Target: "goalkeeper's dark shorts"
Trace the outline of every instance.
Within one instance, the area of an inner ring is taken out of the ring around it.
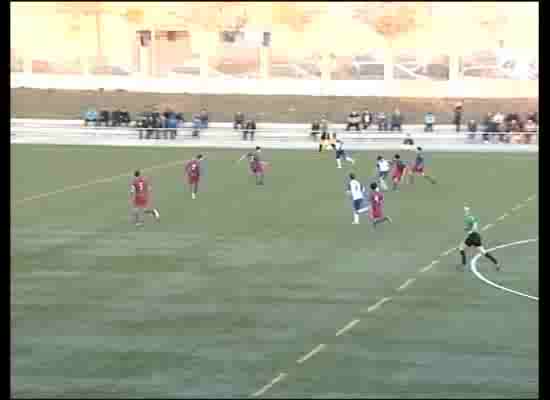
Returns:
[[[471,232],[465,240],[464,244],[469,247],[475,246],[473,247],[481,247],[482,245],[482,240],[481,235],[477,232]]]

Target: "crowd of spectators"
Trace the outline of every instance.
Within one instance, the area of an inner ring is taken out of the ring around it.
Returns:
[[[165,139],[176,139],[179,129],[186,127],[183,113],[173,111],[170,107],[166,107],[164,112],[159,112],[158,106],[153,106],[149,110],[136,115],[134,121],[125,107],[111,111],[102,108],[98,111],[94,108],[88,109],[84,115],[85,125],[113,127],[134,125],[138,129],[140,138],[148,139],[153,138],[160,139],[162,134]],[[494,113],[489,113],[481,120],[470,119],[466,121],[466,128],[470,139],[474,139],[477,134],[481,134],[482,140],[486,143],[492,142],[507,143],[530,143],[538,130],[538,112],[532,112],[521,115],[517,113],[505,114],[498,111]],[[360,113],[354,110],[347,115],[345,131],[350,131],[353,127],[356,132],[367,131],[373,126],[378,132],[394,131],[403,132],[404,117],[398,108],[387,114],[383,111],[373,112],[366,108]],[[254,140],[257,121],[253,118],[247,118],[243,112],[237,112],[234,116],[233,129],[242,132],[242,140]],[[192,136],[199,137],[202,130],[207,129],[209,125],[209,112],[204,108],[198,113],[192,114],[190,125]],[[322,115],[319,119],[314,120],[311,125],[311,136],[316,141],[320,135],[321,142],[329,139],[329,122],[326,115]],[[458,102],[452,110],[452,123],[455,127],[457,133],[461,131],[465,112],[463,102]],[[424,115],[424,132],[433,132],[436,125],[436,118],[433,112],[429,112]]]

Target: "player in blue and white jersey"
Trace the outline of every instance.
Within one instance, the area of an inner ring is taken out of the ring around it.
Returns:
[[[341,140],[337,139],[335,145],[337,167],[338,169],[342,168],[342,165],[341,160],[344,159],[344,160],[349,162],[353,165],[355,162],[355,160],[348,156],[343,147],[344,143]]]
[[[353,224],[359,224],[359,215],[368,211],[369,209],[368,203],[366,201],[366,194],[365,196],[366,189],[356,178],[355,173],[350,173],[347,193],[351,196],[353,208]]]
[[[380,184],[381,189],[385,191],[388,190],[388,187],[385,180],[389,174],[389,173],[391,169],[391,163],[383,158],[382,156],[378,156],[376,165],[378,176],[378,180]]]

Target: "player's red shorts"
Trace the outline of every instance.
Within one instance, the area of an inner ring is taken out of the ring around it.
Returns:
[[[198,184],[200,179],[200,176],[189,175],[188,178],[188,183],[191,184]]]
[[[404,171],[399,171],[397,170],[393,172],[392,177],[393,181],[397,181],[397,182],[401,181],[403,174]]]
[[[260,174],[264,172],[264,169],[262,163],[255,163],[251,165],[251,169],[252,173],[256,174]]]
[[[382,209],[381,207],[372,207],[371,210],[371,217],[372,219],[376,219],[383,218],[383,214]]]
[[[139,208],[147,208],[149,204],[149,198],[146,196],[135,196],[134,199],[133,203],[134,207]]]

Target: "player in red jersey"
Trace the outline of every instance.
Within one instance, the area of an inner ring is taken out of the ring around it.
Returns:
[[[422,153],[422,148],[417,146],[416,157],[413,165],[412,172],[409,177],[410,183],[414,183],[414,175],[421,176],[433,184],[437,184],[434,178],[430,176],[425,174],[425,159]]]
[[[399,183],[401,183],[402,179],[406,172],[407,167],[406,165],[401,159],[399,154],[395,154],[394,158],[392,162],[393,168],[392,176],[393,188],[394,192],[396,190]]]
[[[200,154],[193,159],[188,162],[185,167],[185,171],[187,175],[189,184],[191,188],[192,195],[192,199],[196,199],[196,195],[198,191],[198,185],[200,180],[201,174],[201,161],[203,160],[203,156]]]
[[[383,212],[384,196],[379,187],[377,183],[372,183],[370,186],[369,201],[371,209],[370,213],[370,217],[374,227],[380,223],[387,222],[391,223],[392,221],[390,217],[384,217]]]
[[[250,171],[256,178],[256,185],[264,185],[264,175],[265,169],[268,164],[262,160],[260,154],[261,154],[261,150],[260,146],[257,146],[255,152],[249,152],[243,155],[238,161],[242,161],[244,158],[248,158]]]
[[[152,187],[148,179],[141,175],[140,170],[135,170],[134,177],[130,187],[130,198],[132,205],[134,218],[136,226],[143,226],[144,222],[144,214],[151,214],[158,221],[160,217],[159,211],[155,208],[151,207]]]

